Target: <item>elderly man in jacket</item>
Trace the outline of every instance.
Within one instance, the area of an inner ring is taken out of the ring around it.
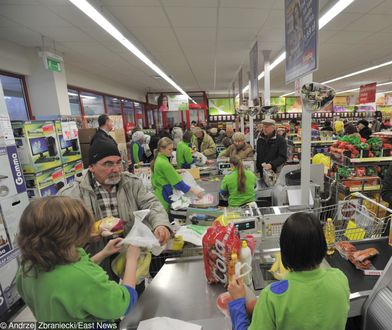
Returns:
[[[212,159],[215,158],[216,154],[216,145],[211,136],[208,135],[205,131],[200,128],[196,127],[193,132],[194,132],[196,138],[194,141],[194,143],[198,151],[205,155],[208,159]]]
[[[235,132],[232,138],[233,144],[229,146],[226,150],[219,155],[221,157],[237,157],[242,160],[248,158],[253,157],[253,153],[254,153],[253,149],[250,144],[246,143],[245,140],[245,135],[241,132]]]
[[[138,210],[149,209],[150,213],[143,222],[151,229],[162,245],[166,243],[170,237],[169,223],[168,216],[165,210],[153,193],[147,191],[142,182],[139,178],[132,174],[122,171],[123,165],[120,153],[118,149],[114,144],[107,140],[102,139],[93,142],[89,151],[89,168],[83,172],[82,176],[76,179],[72,184],[61,189],[58,194],[81,199],[97,220],[110,216],[121,218],[125,223],[125,235],[130,231],[134,223],[134,217],[133,212]],[[96,238],[87,246],[87,251],[92,254],[101,249],[104,245],[103,239]],[[108,271],[110,265],[102,265],[102,267]]]
[[[271,119],[266,119],[262,121],[263,127],[263,131],[260,135],[257,141],[257,156],[256,165],[258,170],[262,175],[264,167],[267,171],[271,169],[275,172],[279,171],[282,165],[286,162],[287,158],[287,145],[285,139],[281,136],[277,135],[275,129],[275,121]]]

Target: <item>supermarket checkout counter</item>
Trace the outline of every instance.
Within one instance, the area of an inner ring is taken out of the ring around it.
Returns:
[[[214,330],[225,329],[225,318],[216,305],[216,299],[225,289],[220,285],[209,285],[205,279],[203,257],[191,257],[178,259],[168,259],[165,264],[157,275],[146,289],[135,307],[121,323],[120,329],[137,329],[139,321],[161,316],[165,316],[202,325],[204,330]],[[361,315],[363,305],[380,276],[365,276],[350,263],[344,259],[336,252],[333,256],[327,257],[323,262],[322,267],[336,267],[342,270],[348,278],[351,292],[349,317]],[[354,243],[359,248],[375,247],[379,250],[380,254],[372,260],[375,267],[381,270],[385,267],[392,254],[392,247],[387,244],[386,238],[359,241]],[[392,278],[392,264],[388,269],[384,269],[383,278]]]

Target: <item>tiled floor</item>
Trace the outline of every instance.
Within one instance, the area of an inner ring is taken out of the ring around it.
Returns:
[[[20,313],[16,315],[13,321],[18,322],[25,322],[36,321],[36,320],[33,314],[29,308],[27,307],[25,307]]]

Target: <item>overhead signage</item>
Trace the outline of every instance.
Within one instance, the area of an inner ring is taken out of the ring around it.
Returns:
[[[377,83],[375,82],[370,84],[360,86],[360,90],[359,94],[358,101],[359,104],[363,104],[375,102],[376,92],[376,87]]]
[[[286,57],[286,83],[291,82],[316,70],[318,63],[318,15],[319,9],[318,0],[285,0],[285,35]]]
[[[233,98],[216,98],[214,99],[208,99],[209,109],[209,115],[235,115],[234,100]]]
[[[249,99],[253,101],[254,99],[258,99],[258,45],[257,41],[256,41],[250,52],[250,95]]]
[[[168,107],[169,111],[179,111],[188,110],[189,108],[189,101],[187,96],[181,95],[169,95],[168,98]]]

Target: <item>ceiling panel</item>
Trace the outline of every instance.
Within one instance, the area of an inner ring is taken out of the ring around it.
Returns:
[[[159,0],[101,0],[104,6],[121,6],[134,7],[138,7],[142,6],[145,7],[160,6],[160,4]]]
[[[366,15],[348,25],[347,24],[346,31],[376,32],[384,29],[387,27],[392,25],[392,23],[390,19],[390,16],[386,15]]]
[[[370,11],[375,8],[379,5],[385,2],[387,2],[390,0],[369,0],[367,1],[355,1],[347,8],[346,12],[351,13],[357,13],[366,14]]]
[[[107,6],[107,8],[114,17],[118,20],[127,28],[131,31],[133,27],[169,27],[169,23],[161,7],[138,7],[116,6]]]
[[[20,27],[14,27],[12,28],[0,28],[0,34],[1,38],[9,41],[14,42],[22,46],[29,47],[36,47],[42,45],[42,39],[40,34],[32,31],[26,28]]]
[[[167,0],[162,0],[163,5],[166,7],[171,7],[175,6],[180,7],[186,7],[190,8],[195,7],[216,8],[217,8],[218,4],[218,0]]]
[[[244,28],[248,28],[259,29],[262,27],[268,16],[268,11],[261,9],[255,9],[233,8],[221,8],[219,11],[219,26],[223,27]]]
[[[275,3],[280,1],[270,0],[262,0],[264,1],[256,0],[240,0],[242,1],[234,0],[222,0],[220,1],[221,7],[230,7],[243,8],[270,9]]]
[[[168,7],[166,11],[171,23],[175,27],[216,27],[217,9],[215,8],[200,8],[178,7]]]
[[[250,42],[256,38],[257,32],[255,29],[251,28],[240,28],[220,27],[219,30],[218,35],[218,39],[221,40],[233,41],[240,40],[245,40]]]
[[[176,27],[175,32],[180,40],[190,40],[195,42],[202,41],[213,41],[215,42],[216,33],[216,29],[214,26],[213,28],[209,27],[182,28],[177,28]]]
[[[345,28],[347,26],[361,17],[362,17],[362,14],[356,13],[349,13],[343,12],[336,17],[331,21],[324,27],[323,27],[322,31],[327,30],[341,30]]]

